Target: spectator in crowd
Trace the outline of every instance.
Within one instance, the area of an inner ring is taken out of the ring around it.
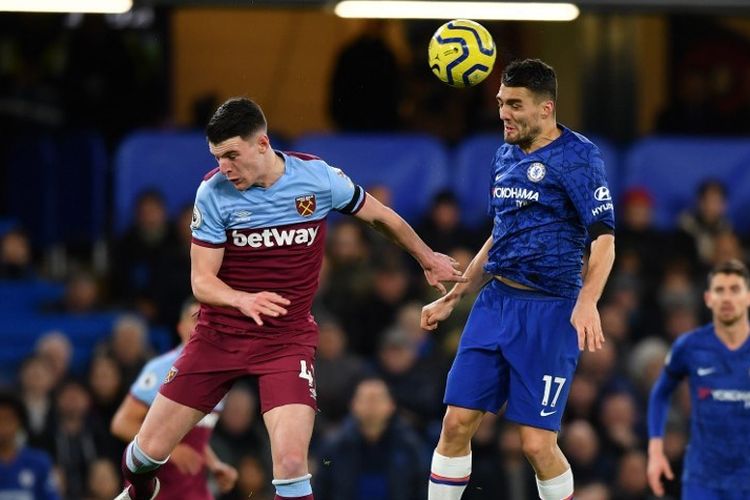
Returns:
[[[396,406],[385,382],[377,378],[366,378],[358,384],[351,402],[351,419],[345,423],[339,434],[325,441],[319,454],[322,461],[316,475],[315,495],[318,500],[422,500],[426,497],[426,489],[420,478],[427,470],[424,445],[413,431],[404,424],[396,414]]]
[[[343,418],[348,413],[349,399],[357,380],[363,377],[366,369],[364,361],[358,356],[347,352],[347,337],[340,324],[330,318],[319,321],[319,340],[315,366],[317,400],[319,409],[318,420],[318,429],[323,431],[333,425],[338,425]]]
[[[173,232],[176,238],[175,244],[169,246],[163,253],[159,262],[153,270],[153,280],[151,291],[157,311],[154,321],[171,329],[179,321],[184,298],[192,295],[190,284],[190,248],[192,237],[190,227],[193,210],[192,204],[180,210],[173,224]],[[180,339],[175,336],[174,343],[179,343]]]
[[[581,487],[590,484],[605,483],[614,476],[615,464],[613,457],[602,450],[599,438],[595,430],[588,420],[576,419],[565,425],[561,436],[561,447],[576,473],[578,484],[576,491],[578,492]]]
[[[154,319],[158,316],[158,304],[154,301],[153,288],[156,284],[154,274],[176,243],[176,238],[170,225],[163,196],[158,191],[149,190],[140,194],[136,203],[134,218],[134,222],[124,235],[114,245],[113,261],[117,263],[112,269],[112,289],[118,299],[128,306],[134,306],[145,318]]]
[[[516,425],[508,422],[500,422],[496,415],[488,413],[484,417],[472,441],[473,468],[470,482],[462,497],[465,500],[488,500],[501,498],[516,499],[532,498],[536,496],[536,484],[533,470],[523,454],[520,437]]]
[[[89,465],[87,491],[84,500],[110,500],[116,497],[120,489],[120,477],[116,465],[111,460],[105,459],[96,459]]]
[[[42,306],[42,312],[57,314],[64,314],[81,315],[95,312],[101,308],[103,301],[98,280],[92,273],[82,270],[75,270],[70,273],[66,280],[64,293],[63,297],[59,300]]]
[[[618,391],[606,394],[602,399],[599,414],[599,423],[603,439],[602,446],[605,453],[618,457],[622,456],[630,450],[641,449],[645,446],[645,433],[639,420],[639,409],[634,398],[629,392]]]
[[[110,422],[116,411],[124,395],[125,390],[120,369],[115,359],[105,354],[98,354],[92,358],[89,371],[88,384],[92,397],[92,413],[98,417],[102,422],[106,423]]]
[[[654,498],[649,492],[646,474],[647,459],[645,453],[639,449],[632,449],[624,454],[619,462],[617,474],[614,489],[613,500],[650,500]]]
[[[112,334],[108,342],[104,347],[103,352],[111,356],[117,363],[121,371],[124,386],[130,385],[140,372],[147,360],[152,357],[148,336],[148,325],[140,317],[130,314],[124,314],[118,318],[114,324]]]
[[[372,276],[372,285],[361,301],[356,306],[357,316],[344,325],[347,331],[354,334],[350,344],[357,354],[370,357],[376,352],[385,330],[395,322],[400,305],[414,297],[408,271],[398,255],[394,257],[384,257],[374,264],[374,268]]]
[[[433,199],[427,215],[417,230],[427,244],[437,252],[448,253],[456,247],[464,246],[475,252],[478,248],[477,236],[461,224],[461,209],[457,198],[452,191],[446,190],[438,193]]]
[[[263,466],[266,470],[270,470],[271,463],[267,461],[270,454],[270,443],[262,423],[259,418],[257,394],[243,383],[237,383],[228,393],[225,399],[223,412],[212,435],[210,443],[217,455],[225,458],[228,463],[238,464],[244,455],[249,453],[264,460]]]
[[[7,280],[32,280],[36,275],[33,265],[31,247],[28,237],[22,229],[12,229],[0,237],[0,279]]]
[[[59,496],[54,479],[50,457],[46,453],[22,445],[21,434],[25,424],[25,413],[22,403],[13,395],[3,391],[0,395],[0,498],[15,499],[58,500]]]
[[[442,410],[443,384],[439,376],[445,372],[431,358],[419,359],[419,346],[410,338],[409,334],[398,327],[393,327],[386,332],[377,355],[378,365],[378,373],[387,383],[391,393],[397,404],[401,415],[414,425],[423,425],[431,419],[438,419]]]
[[[56,399],[56,410],[57,420],[52,439],[48,444],[51,453],[64,478],[65,487],[64,496],[66,500],[78,500],[84,496],[87,488],[89,467],[91,463],[102,455],[101,449],[103,441],[109,437],[102,423],[92,418],[90,414],[91,403],[89,394],[83,385],[73,380],[68,380],[59,389]]]
[[[31,446],[37,447],[42,446],[50,437],[54,420],[54,403],[52,393],[55,381],[51,367],[45,359],[37,355],[27,358],[23,363],[20,370],[20,396],[28,419],[27,426],[28,441]]]
[[[270,481],[268,479],[269,473],[262,460],[255,455],[249,454],[245,454],[240,457],[237,464],[238,474],[238,480],[233,490],[220,496],[218,500],[273,500],[275,496],[272,489],[269,486]]]
[[[582,419],[592,421],[595,416],[595,409],[599,390],[599,386],[593,377],[581,373],[573,379],[569,396],[569,400],[566,412],[568,418],[573,419]]]
[[[54,387],[58,387],[69,374],[71,361],[73,356],[73,347],[71,341],[63,332],[55,330],[43,334],[37,341],[35,347],[35,354],[48,362],[49,366],[52,371]]]
[[[399,110],[402,91],[401,70],[395,55],[385,39],[386,22],[381,19],[364,20],[364,28],[360,35],[343,48],[337,59],[333,72],[330,97],[330,114],[339,129],[354,131],[391,131],[398,128],[400,123]],[[372,74],[389,75],[384,79],[373,79]]]
[[[714,254],[715,240],[719,234],[732,231],[732,226],[727,213],[727,195],[726,188],[722,182],[714,179],[710,179],[700,184],[697,193],[697,201],[693,208],[680,214],[678,221],[678,228],[688,236],[692,242],[696,254],[703,266],[710,266],[713,261]]]

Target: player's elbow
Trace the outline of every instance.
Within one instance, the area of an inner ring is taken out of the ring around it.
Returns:
[[[112,435],[126,442],[132,441],[136,434],[140,424],[136,422],[122,411],[118,411],[114,416],[110,424],[110,431]]]

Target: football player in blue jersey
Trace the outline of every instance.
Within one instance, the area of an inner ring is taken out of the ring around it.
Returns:
[[[652,389],[648,412],[649,441],[648,458],[648,481],[656,496],[664,495],[662,476],[673,480],[674,475],[664,453],[662,436],[665,426],[670,396],[681,380],[688,378],[691,399],[690,436],[682,478],[682,498],[692,500],[737,500],[750,498],[750,371],[750,325],[748,315],[750,304],[750,274],[746,266],[738,260],[730,260],[715,267],[708,275],[708,287],[704,294],[705,303],[712,313],[712,322],[677,339],[667,357],[664,369]]]
[[[556,122],[557,79],[553,68],[538,59],[511,62],[504,70],[497,100],[505,141],[494,155],[489,182],[489,211],[494,220],[492,233],[465,271],[467,282],[456,284],[448,294],[423,308],[422,327],[431,330],[449,316],[462,295],[482,287],[463,332],[458,351],[447,380],[445,399],[447,406],[440,438],[433,456],[429,488],[429,500],[458,500],[469,482],[471,470],[471,440],[485,412],[497,413],[505,404],[505,417],[519,424],[523,451],[536,473],[539,496],[545,500],[570,499],[574,490],[572,470],[557,444],[557,436],[580,350],[597,351],[604,340],[597,305],[614,260],[614,225],[613,206],[599,149],[586,138]],[[591,241],[587,270],[582,278],[583,254]]]

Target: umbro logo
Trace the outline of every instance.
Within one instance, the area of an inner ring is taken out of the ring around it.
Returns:
[[[540,416],[545,417],[556,413],[557,411],[558,410],[550,411],[541,410],[540,412]]]
[[[699,367],[696,371],[697,375],[702,377],[713,373],[717,370],[716,369],[715,367],[711,367],[703,368]]]
[[[237,211],[232,214],[235,221],[240,222],[249,220],[252,213],[253,212],[251,212],[247,210],[241,210]]]

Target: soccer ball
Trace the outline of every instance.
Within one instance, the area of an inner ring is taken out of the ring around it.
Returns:
[[[496,49],[495,44],[489,32],[480,24],[470,20],[459,19],[450,21],[437,29],[430,42],[428,48],[429,64],[432,71],[438,78],[449,85],[456,87],[466,87],[473,86],[481,82],[491,73],[496,57]]]

